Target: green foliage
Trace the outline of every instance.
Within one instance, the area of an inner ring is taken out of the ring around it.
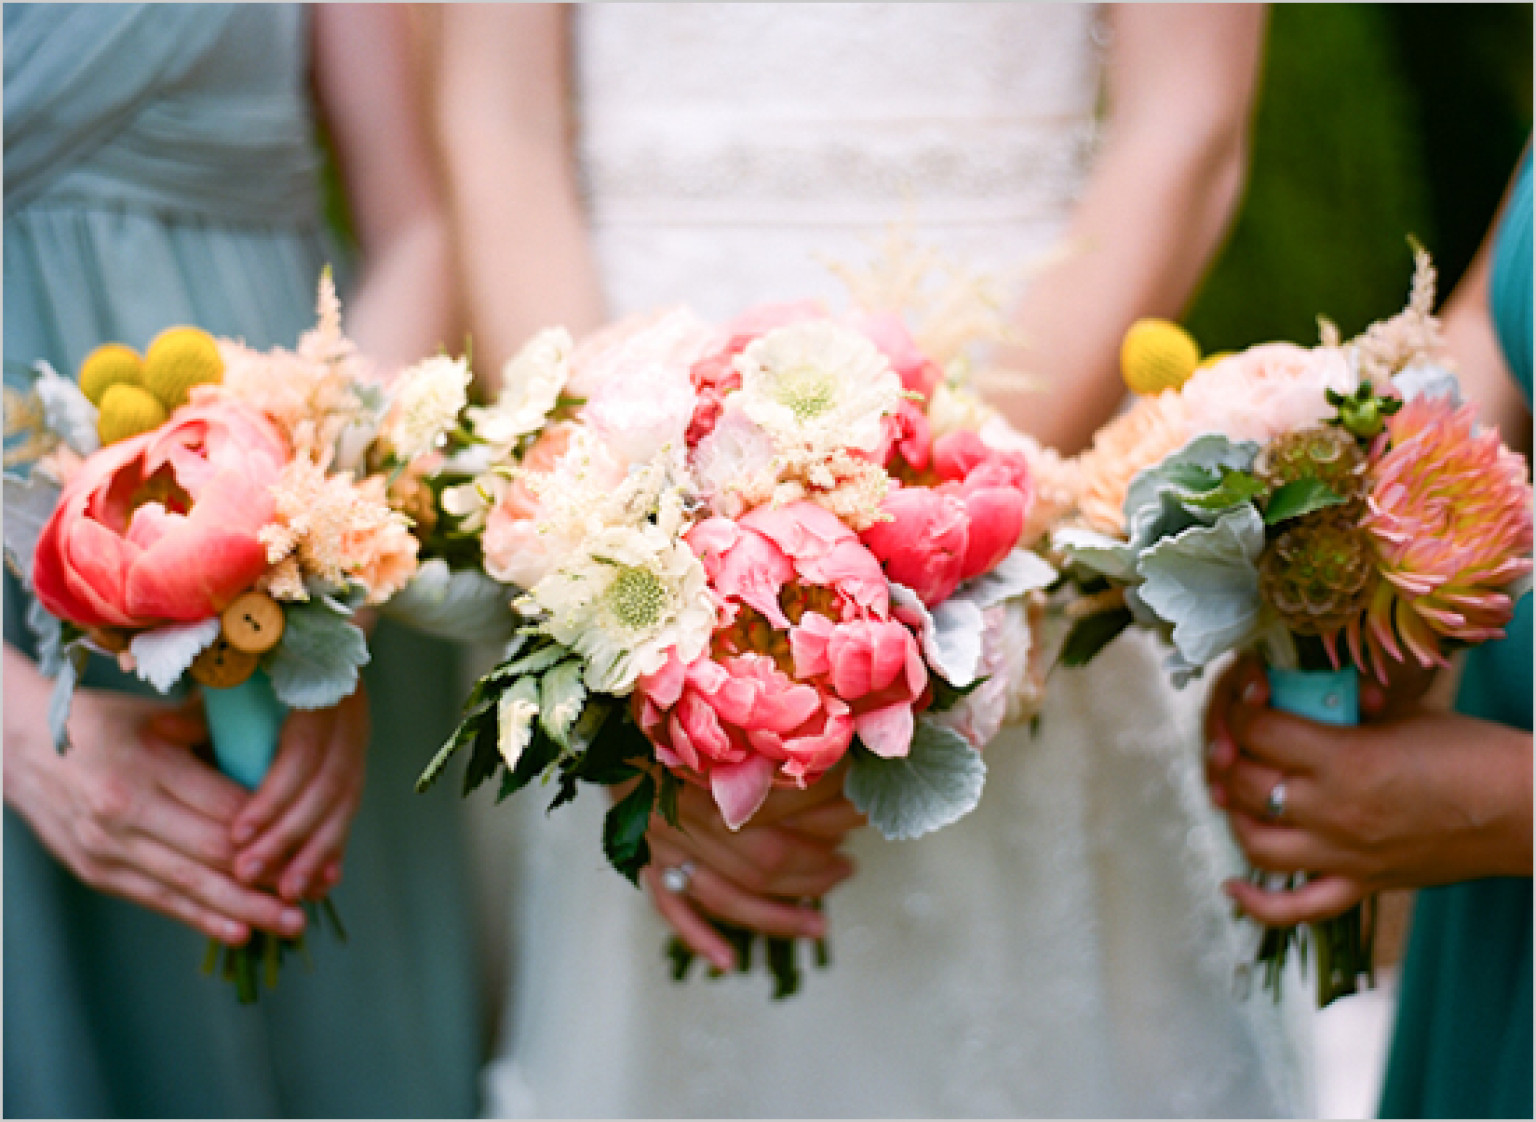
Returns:
[[[1297,5],[1273,5],[1251,144],[1253,156],[1246,196],[1227,243],[1184,320],[1206,351],[1238,349],[1269,340],[1315,341],[1315,316],[1325,312],[1348,336],[1401,306],[1408,285],[1402,238],[1416,233],[1435,254],[1443,294],[1448,294],[1488,227],[1528,134],[1531,120],[1531,5]]]
[[[1085,665],[1134,621],[1134,616],[1128,608],[1118,607],[1110,610],[1093,614],[1077,621],[1065,640],[1058,660],[1067,667],[1079,667]]]
[[[650,851],[645,836],[656,801],[657,787],[655,780],[649,775],[645,775],[628,794],[609,810],[604,821],[603,846],[605,855],[616,870],[637,886],[639,873],[650,861]]]
[[[1302,516],[1341,503],[1345,500],[1322,481],[1314,477],[1305,477],[1283,485],[1272,494],[1264,509],[1264,520],[1266,524],[1272,526],[1282,521]]]

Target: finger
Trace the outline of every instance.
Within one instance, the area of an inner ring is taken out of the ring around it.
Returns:
[[[299,849],[312,837],[329,812],[345,797],[337,779],[317,777],[299,796],[280,818],[248,845],[241,848],[236,859],[235,871],[242,881],[253,883],[276,872]]]
[[[189,859],[175,850],[151,839],[140,836],[128,840],[127,857],[135,865],[173,891],[186,896],[202,906],[230,919],[290,937],[296,936],[304,929],[305,917],[302,911],[267,893],[252,889],[225,875]]]
[[[751,828],[725,838],[704,834],[675,834],[662,825],[653,834],[687,853],[698,863],[710,867],[748,892],[785,897],[821,896],[852,874],[852,863],[826,841],[799,836],[783,828]]]
[[[332,711],[294,713],[284,725],[277,754],[268,773],[232,826],[232,834],[235,844],[245,846],[287,810],[307,787],[320,765],[323,748],[330,733],[330,723],[334,718]]]
[[[1244,757],[1228,768],[1221,781],[1227,800],[1224,809],[1243,812],[1256,818],[1265,818],[1268,814],[1268,801],[1277,784],[1285,782],[1285,805],[1284,816],[1289,823],[1297,824],[1298,794],[1305,784],[1300,776],[1289,776],[1267,765]]]
[[[1266,871],[1283,873],[1312,872],[1336,867],[1339,855],[1331,846],[1306,830],[1265,822],[1241,812],[1235,812],[1229,815],[1233,833],[1245,855],[1254,866]]]
[[[235,856],[235,848],[229,836],[227,821],[208,817],[158,791],[155,796],[147,799],[133,825],[140,834],[168,846],[194,861],[223,872],[229,872]]]
[[[118,866],[105,873],[99,884],[101,889],[187,925],[218,941],[231,946],[240,946],[249,940],[251,933],[249,925],[239,922],[208,908],[150,876],[128,866]]]
[[[1313,773],[1331,754],[1339,752],[1342,742],[1354,734],[1352,729],[1324,725],[1254,703],[1244,698],[1228,709],[1229,727],[1241,753],[1287,773]]]
[[[352,820],[356,811],[356,800],[345,800],[333,807],[290,862],[279,879],[279,894],[292,902],[306,896],[316,897],[323,896],[331,886],[323,875],[328,866],[338,867],[344,852]]]
[[[154,780],[157,787],[169,797],[203,815],[224,824],[224,830],[229,831],[229,825],[252,798],[251,794],[232,780],[186,753],[184,749],[154,741],[150,742],[165,750],[156,753]]]
[[[778,825],[797,834],[832,842],[839,843],[851,832],[867,825],[867,817],[845,799],[815,807],[781,819]]]
[[[825,936],[825,918],[815,909],[750,893],[709,868],[697,866],[686,893],[708,914],[768,935],[790,938],[800,937],[821,938]]]
[[[1257,886],[1241,880],[1230,881],[1223,885],[1224,891],[1239,904],[1247,915],[1269,926],[1284,927],[1334,918],[1361,901],[1366,893],[1356,881],[1341,876],[1323,876],[1309,879],[1306,883],[1290,890],[1267,892]]]
[[[708,921],[694,911],[692,907],[681,895],[670,892],[660,882],[659,875],[653,867],[645,870],[642,875],[657,911],[688,948],[702,956],[720,971],[731,971],[735,966],[735,953],[733,948]]]

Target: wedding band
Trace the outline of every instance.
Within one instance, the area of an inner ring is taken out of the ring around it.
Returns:
[[[661,876],[662,887],[667,891],[675,895],[680,895],[687,890],[696,870],[696,866],[690,861],[684,861],[680,865],[668,867],[662,871]]]
[[[1276,782],[1269,792],[1266,802],[1265,809],[1266,817],[1271,821],[1279,821],[1285,813],[1287,802],[1287,791],[1285,781],[1281,780]]]

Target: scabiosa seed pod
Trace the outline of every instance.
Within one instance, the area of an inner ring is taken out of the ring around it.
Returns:
[[[1306,477],[1315,477],[1348,502],[1363,497],[1365,487],[1364,476],[1367,458],[1356,437],[1338,426],[1314,425],[1280,436],[1266,445],[1255,462],[1255,473],[1274,489]]]
[[[1335,506],[1296,520],[1267,547],[1259,562],[1261,594],[1291,630],[1301,634],[1331,637],[1366,610],[1370,600],[1376,568],[1370,535],[1359,525],[1358,514]]]

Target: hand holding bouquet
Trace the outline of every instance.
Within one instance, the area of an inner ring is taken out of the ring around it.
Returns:
[[[38,634],[43,671],[57,680],[49,720],[60,751],[66,748],[70,698],[90,652],[109,655],[163,694],[181,690],[188,679],[202,686],[215,757],[224,773],[251,789],[265,776],[289,710],[327,710],[353,693],[368,655],[365,634],[352,618],[357,608],[383,604],[416,572],[418,547],[400,498],[462,406],[468,375],[464,365],[434,359],[381,386],[340,330],[339,309],[328,276],[321,282],[320,325],[301,340],[297,350],[260,353],[193,328],[172,328],[156,338],[144,360],[125,346],[107,345],[88,356],[76,385],[43,366],[35,385],[39,423],[30,446],[39,454],[27,476],[6,474],[6,551],[37,597],[28,621]],[[255,1000],[258,962],[271,986],[284,952],[300,945],[259,931],[247,946],[225,949],[224,968],[243,1001]],[[341,930],[327,902],[322,911]]]
[[[1054,570],[1019,545],[1035,503],[1025,441],[1004,429],[921,348],[894,313],[833,316],[814,304],[759,308],[720,329],[681,309],[624,321],[575,346],[564,330],[543,331],[507,367],[499,400],[467,415],[484,471],[442,496],[463,529],[480,535],[488,574],[521,590],[514,604],[525,622],[507,657],[472,692],[462,725],[421,778],[430,785],[458,749],[471,748],[465,793],[499,771],[503,798],[539,779],[555,783],[554,807],[575,797],[580,780],[628,789],[607,815],[603,847],[614,867],[633,881],[650,858],[645,835],[655,811],[674,823],[679,783],[706,788],[731,830],[748,822],[774,787],[805,788],[846,764],[846,796],[889,838],[915,838],[967,814],[979,797],[985,770],[978,752],[1006,718],[1024,716],[1039,694],[1030,615]],[[769,943],[781,993],[795,986],[793,954]]]
[[[1443,667],[1452,651],[1502,636],[1532,558],[1531,490],[1525,463],[1461,403],[1454,376],[1435,361],[1438,327],[1432,316],[1433,275],[1427,255],[1419,250],[1412,296],[1407,310],[1344,345],[1330,328],[1317,349],[1274,343],[1218,359],[1146,396],[1102,431],[1082,460],[1081,526],[1059,529],[1054,538],[1083,594],[1078,621],[1063,658],[1081,664],[1132,622],[1153,628],[1170,640],[1169,671],[1180,685],[1230,651],[1255,651],[1266,664],[1272,705],[1315,720],[1348,726],[1358,722],[1358,672],[1372,673],[1384,684],[1396,664]],[[1358,975],[1370,970],[1370,931],[1358,908],[1314,928],[1321,1003],[1354,991]],[[1296,929],[1268,930],[1258,954],[1274,987]],[[1155,388],[1158,380],[1131,361],[1127,381]],[[1269,798],[1272,817],[1284,814],[1285,786],[1279,782]]]

